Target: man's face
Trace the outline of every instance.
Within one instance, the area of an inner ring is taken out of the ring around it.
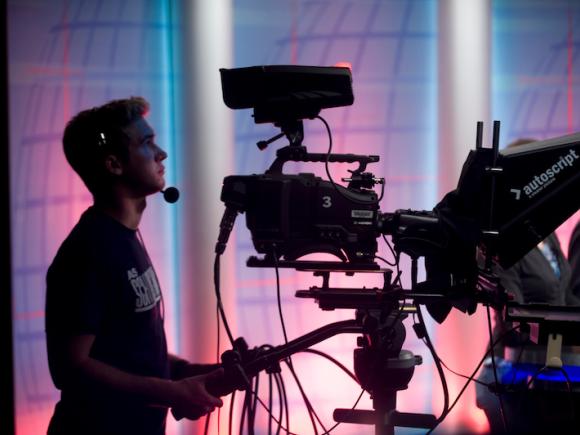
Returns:
[[[123,163],[123,172],[121,176],[122,181],[134,197],[138,197],[145,196],[156,193],[163,189],[165,182],[164,175],[165,169],[162,162],[167,156],[166,152],[155,144],[155,133],[144,118],[140,118],[124,129],[129,138],[128,151],[128,157],[127,161]]]

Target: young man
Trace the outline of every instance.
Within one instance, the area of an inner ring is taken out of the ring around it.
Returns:
[[[47,274],[46,327],[49,367],[54,383],[61,391],[61,400],[57,405],[48,430],[49,435],[58,434],[164,434],[167,409],[171,408],[180,415],[194,420],[222,405],[222,401],[206,392],[205,381],[223,375],[216,365],[195,365],[168,354],[163,324],[163,300],[156,274],[140,237],[139,224],[146,205],[146,197],[162,190],[165,184],[163,160],[168,156],[155,142],[154,132],[144,118],[149,106],[143,98],[132,97],[79,113],[66,126],[63,139],[64,152],[69,163],[80,176],[93,195],[94,203],[82,216],[60,248]]]

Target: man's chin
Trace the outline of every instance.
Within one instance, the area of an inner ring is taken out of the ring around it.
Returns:
[[[144,194],[145,197],[147,197],[158,194],[163,192],[164,188],[164,185],[160,185],[156,186],[153,186],[145,191]]]

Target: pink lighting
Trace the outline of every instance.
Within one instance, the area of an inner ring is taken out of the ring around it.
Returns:
[[[573,9],[569,5],[568,12],[567,52],[567,133],[574,133],[574,103],[573,80],[573,49],[574,45],[573,34]]]
[[[339,62],[336,62],[334,66],[338,67],[342,67],[347,68],[352,71],[352,66],[351,62],[343,61]]]

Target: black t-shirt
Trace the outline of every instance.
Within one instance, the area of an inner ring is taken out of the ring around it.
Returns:
[[[90,354],[93,358],[132,374],[169,379],[169,367],[166,341],[163,324],[161,292],[152,265],[136,231],[129,229],[91,206],[84,214],[60,248],[47,274],[46,319],[46,330],[50,356],[51,344],[73,335],[88,334],[96,336]],[[49,433],[134,434],[161,434],[165,432],[166,409],[147,405],[137,397],[130,397],[97,385],[86,384],[61,386],[53,374],[56,385],[62,389],[61,400],[57,405]],[[52,353],[58,348],[52,344]]]

